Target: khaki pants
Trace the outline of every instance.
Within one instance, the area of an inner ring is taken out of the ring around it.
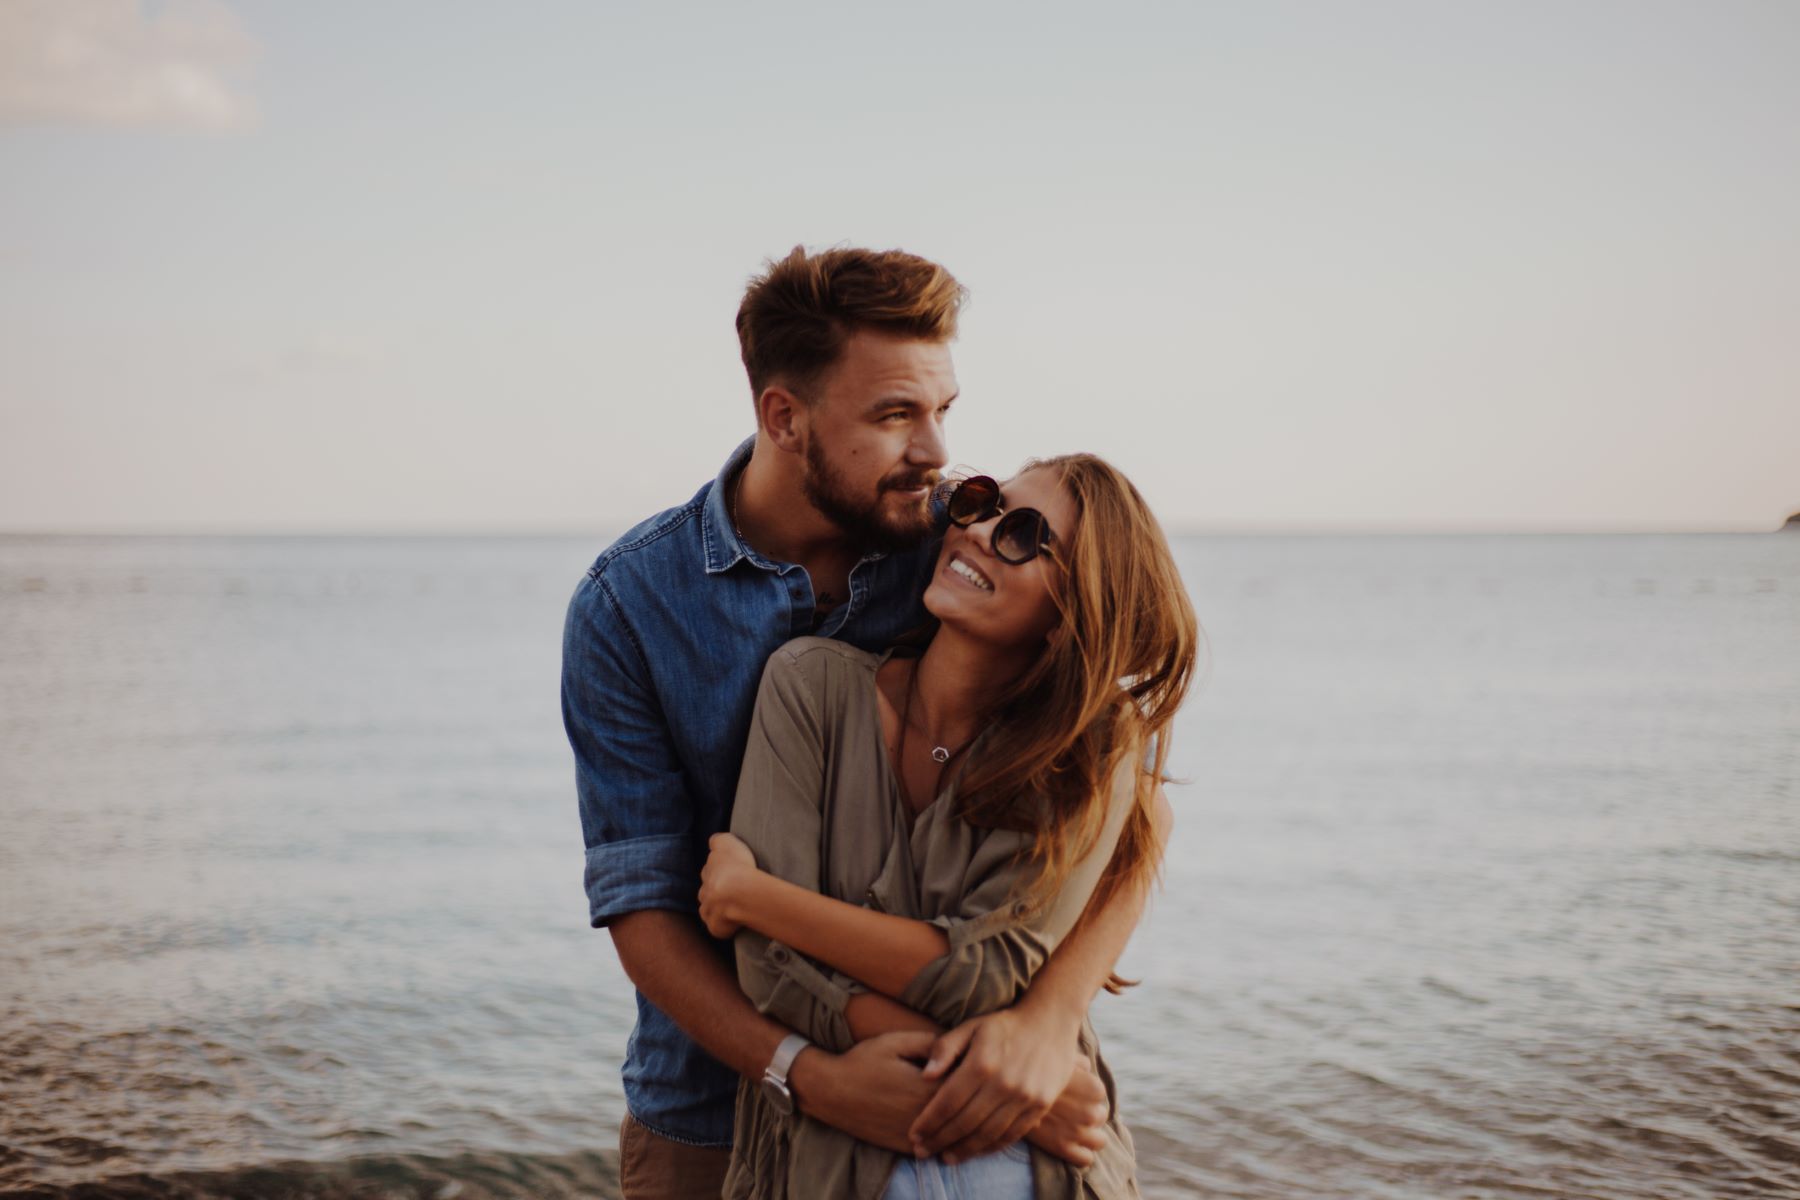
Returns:
[[[620,1127],[620,1181],[623,1200],[719,1200],[730,1158],[730,1148],[692,1146],[660,1136],[627,1113]]]

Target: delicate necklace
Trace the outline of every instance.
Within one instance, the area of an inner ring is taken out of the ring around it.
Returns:
[[[901,718],[901,726],[896,753],[899,775],[904,773],[904,751],[914,695],[916,691],[916,680],[919,667],[915,662],[909,680]],[[951,758],[961,753],[974,739],[969,737],[954,751],[943,745],[934,745],[930,752],[931,758],[941,766],[933,793],[941,791],[942,765],[948,763]],[[901,784],[904,793],[904,783],[902,779]]]

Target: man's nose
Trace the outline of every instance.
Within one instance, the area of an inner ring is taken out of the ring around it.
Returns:
[[[930,418],[918,423],[918,430],[908,446],[908,461],[914,465],[939,470],[946,466],[949,460],[946,441],[940,420]]]

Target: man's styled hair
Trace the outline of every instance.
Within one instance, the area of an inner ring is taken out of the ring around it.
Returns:
[[[942,266],[908,252],[837,248],[810,255],[798,245],[783,260],[769,260],[764,271],[751,279],[735,318],[742,358],[754,397],[779,380],[809,404],[817,401],[816,384],[841,355],[846,339],[859,329],[872,329],[897,336],[947,342],[956,336],[958,315],[968,293]]]

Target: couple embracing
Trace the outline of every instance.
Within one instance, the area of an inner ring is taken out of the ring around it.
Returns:
[[[1141,914],[1172,820],[1161,787],[1171,721],[1192,675],[1199,631],[1163,534],[1135,488],[1108,463],[1085,453],[1031,461],[1013,476],[944,479],[946,419],[958,394],[950,351],[965,290],[941,266],[902,252],[796,250],[750,282],[736,325],[757,428],[692,500],[634,527],[599,556],[576,591],[565,626],[562,710],[575,757],[591,925],[606,928],[637,992],[638,1018],[626,1050],[620,1172],[625,1197],[1064,1198],[1137,1196],[1132,1143],[1087,1014]]]

